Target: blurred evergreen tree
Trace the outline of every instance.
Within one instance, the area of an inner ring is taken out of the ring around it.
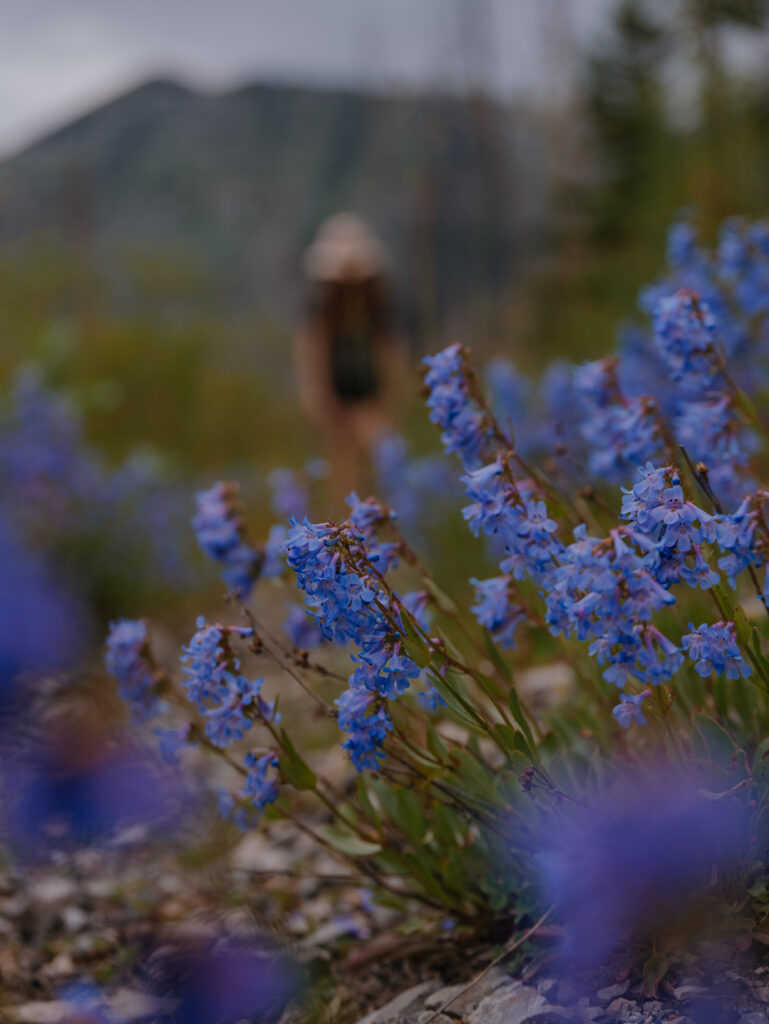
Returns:
[[[664,95],[660,79],[662,66],[669,52],[670,39],[662,23],[656,19],[641,0],[623,0],[615,12],[610,38],[589,58],[587,76],[587,97],[600,156],[608,179],[599,193],[595,226],[600,235],[620,236],[628,227],[628,209],[635,204],[657,158],[658,139],[664,124]]]

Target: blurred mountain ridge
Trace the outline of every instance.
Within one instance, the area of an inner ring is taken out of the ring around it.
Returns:
[[[535,113],[479,96],[386,94],[262,82],[248,83],[223,93],[206,93],[171,79],[149,80],[62,126],[0,164],[0,253],[31,244],[54,243],[76,258],[90,259],[120,299],[120,278],[126,254],[149,253],[157,261],[188,260],[215,278],[228,305],[283,314],[293,310],[300,290],[301,254],[325,216],[349,208],[368,218],[392,249],[396,276],[409,308],[436,316],[471,296],[499,290],[509,281],[519,257],[530,250],[542,232],[547,201],[544,133]]]

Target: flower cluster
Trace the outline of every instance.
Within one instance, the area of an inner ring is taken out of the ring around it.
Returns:
[[[515,633],[519,624],[527,618],[523,608],[515,603],[511,596],[512,579],[507,575],[484,580],[470,579],[475,588],[476,603],[471,607],[479,624],[490,632],[495,641],[503,648],[511,648],[515,646]]]
[[[717,537],[719,546],[724,553],[718,562],[718,566],[725,574],[732,588],[736,588],[738,575],[747,568],[760,566],[763,561],[767,538],[766,525],[759,510],[763,508],[766,501],[766,493],[760,491],[753,495],[748,495],[733,514],[718,515]],[[763,526],[762,530],[757,533],[758,526]]]
[[[277,768],[279,763],[277,756],[272,751],[260,756],[250,752],[245,757],[244,761],[247,769],[247,774],[242,793],[259,812],[263,812],[267,805],[276,801],[278,794],[278,783],[271,770]]]
[[[236,483],[222,482],[196,494],[197,510],[193,520],[193,526],[201,548],[210,558],[222,565],[222,577],[227,586],[241,599],[246,599],[249,595],[259,572],[264,557],[247,542],[239,500],[239,489]]]
[[[339,719],[342,730],[351,734],[345,744],[358,766],[371,763],[372,751],[379,751],[387,731],[388,713],[382,705],[372,714],[375,702],[362,699],[358,693],[375,694],[386,700],[393,699],[406,690],[420,674],[419,668],[403,650],[401,633],[395,609],[373,568],[374,563],[392,564],[392,551],[389,545],[376,544],[372,532],[376,524],[388,518],[389,512],[375,502],[361,502],[351,495],[353,521],[340,527],[292,520],[286,547],[288,565],[296,572],[298,586],[306,593],[306,602],[323,636],[328,640],[340,643],[351,641],[358,647],[353,657],[356,666],[349,680],[351,690],[340,698],[344,712]],[[358,572],[357,559],[365,565]]]
[[[673,602],[674,598],[653,576],[645,564],[643,552],[638,551],[629,532],[621,527],[611,530],[608,538],[600,540],[589,536],[584,525],[574,530],[574,541],[562,553],[559,566],[552,575],[551,588],[546,595],[546,618],[552,634],[573,635],[580,641],[591,640],[589,652],[595,655],[600,665],[606,665],[603,678],[619,687],[624,687],[629,679],[656,684],[669,679],[680,666],[682,658],[676,646],[651,623],[653,613]]]
[[[118,681],[121,696],[128,702],[138,717],[146,719],[155,715],[159,709],[158,696],[158,675],[151,661],[149,645],[149,630],[145,620],[121,620],[111,625],[106,643],[105,664],[107,669]]]
[[[703,552],[702,544],[715,542],[718,535],[719,517],[710,515],[692,502],[685,499],[677,472],[671,467],[656,468],[651,462],[638,471],[641,478],[623,497],[622,516],[631,523],[638,542],[646,549],[645,564],[653,572],[656,579],[666,587],[682,581],[692,588],[709,589],[719,582],[720,577],[710,566]]]
[[[708,513],[691,501],[685,499],[677,471],[672,467],[659,468],[649,463],[638,472],[641,478],[623,497],[622,516],[632,524],[639,542],[647,549],[646,564],[665,587],[682,581],[691,587],[709,589],[720,581],[720,575],[709,565],[702,545],[716,546],[723,552],[717,563],[732,587],[736,587],[737,578],[744,569],[761,565],[766,545],[767,533],[760,511],[765,501],[764,492],[748,495],[734,513]],[[756,531],[760,523],[765,529]]]
[[[298,605],[292,603],[288,605],[289,611],[281,626],[292,646],[300,650],[308,651],[323,644],[323,637],[307,610]]]
[[[562,547],[557,535],[557,524],[549,515],[547,507],[533,482],[525,479],[517,481],[513,478],[509,463],[501,455],[492,463],[469,473],[463,478],[468,496],[473,502],[463,509],[463,514],[472,532],[477,536],[481,533],[497,537],[503,545],[506,556],[500,566],[503,572],[521,580],[527,575],[539,580],[549,572]]]
[[[657,455],[661,446],[660,430],[657,416],[656,403],[649,397],[628,398],[621,391],[617,377],[615,360],[603,359],[578,367],[574,375],[574,386],[583,408],[583,416],[580,428],[588,449],[588,468],[594,478],[616,483],[625,480],[634,467]]]
[[[434,535],[432,528],[434,522],[436,502],[447,503],[459,493],[455,476],[446,460],[435,454],[418,457],[411,455],[407,441],[401,435],[390,433],[377,439],[372,447],[371,456],[376,475],[377,491],[389,505],[396,509],[401,528],[411,540],[429,545]]]
[[[171,483],[160,459],[147,454],[133,454],[115,468],[107,465],[100,452],[87,442],[76,408],[45,385],[40,372],[28,366],[15,374],[9,395],[3,395],[0,414],[0,514],[35,551],[38,558],[51,564],[58,578],[69,572],[79,593],[101,614],[112,609],[116,582],[135,591],[152,590],[155,584],[146,573],[148,565],[159,571],[170,586],[184,586],[189,580],[189,548],[185,528],[188,494]]]
[[[737,679],[752,675],[752,668],[744,661],[735,638],[735,627],[733,622],[719,622],[713,625],[703,624],[696,628],[691,622],[688,627],[693,631],[682,638],[682,645],[695,664],[695,669],[700,676],[707,677],[714,673],[720,675],[725,674],[728,679]]]
[[[197,623],[198,630],[183,649],[182,660],[184,677],[183,682],[189,698],[205,718],[205,732],[211,742],[222,749],[243,737],[253,724],[255,715],[267,720],[273,720],[274,707],[261,699],[260,695],[263,679],[249,680],[240,673],[240,662],[231,651],[230,640],[231,635],[250,636],[252,629],[207,624],[201,617]]]
[[[487,414],[471,396],[469,385],[465,350],[456,343],[433,356],[426,357],[423,361],[426,368],[424,383],[428,390],[427,405],[431,421],[442,429],[441,439],[447,451],[457,453],[467,467],[475,468],[485,459],[493,434],[492,426]]]
[[[654,335],[655,347],[663,359],[673,380],[680,383],[682,390],[697,395],[711,388],[719,373],[718,359],[715,349],[715,321],[707,303],[700,301],[696,293],[682,289],[659,300],[654,317]]]
[[[383,756],[382,748],[387,735],[393,728],[393,724],[385,707],[380,704],[375,708],[377,703],[375,695],[360,687],[350,687],[336,701],[339,727],[348,734],[341,746],[348,752],[356,770],[377,769]]]

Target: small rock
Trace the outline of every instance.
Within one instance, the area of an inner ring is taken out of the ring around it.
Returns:
[[[426,1008],[434,1011],[448,1003],[446,1012],[455,1017],[461,1017],[477,1006],[483,999],[501,986],[510,982],[509,974],[498,968],[494,968],[477,983],[465,991],[467,983],[447,986],[442,987],[431,994],[425,1002]]]
[[[235,847],[230,855],[231,863],[236,869],[245,871],[276,872],[290,868],[294,862],[289,851],[277,849],[263,836],[255,832],[245,836]],[[337,864],[336,874],[341,873]]]
[[[426,1009],[433,1011],[444,1005],[444,1004],[458,996],[465,986],[461,984],[443,986],[434,992],[425,1000],[425,1005]]]
[[[588,1006],[579,1007],[578,1011],[581,1016],[583,1021],[592,1021],[603,1015],[604,1009],[599,1006]]]
[[[623,995],[627,990],[630,981],[626,980],[623,982],[618,983],[599,989],[596,995],[597,1001],[602,1004],[609,1004],[615,999]]]
[[[333,919],[322,924],[302,940],[301,945],[308,948],[332,945],[344,936],[355,935],[356,920],[350,916]]]
[[[743,975],[734,970],[730,970],[724,973],[724,977],[741,984],[746,985],[750,984],[749,980]]]
[[[569,1006],[574,1004],[584,997],[584,986],[579,984],[570,977],[560,981],[558,985],[557,996],[557,1002],[562,1005]]]
[[[385,1005],[373,1011],[365,1017],[359,1020],[357,1024],[384,1024],[405,1014],[414,1004],[436,988],[440,982],[431,980],[409,988],[401,993]]]
[[[55,956],[53,960],[42,969],[48,979],[58,979],[70,976],[75,973],[76,968],[72,958],[67,952],[63,952]]]
[[[118,848],[122,848],[139,845],[146,842],[149,834],[148,826],[141,824],[136,824],[124,828],[117,833],[110,841],[110,846]]]
[[[5,1007],[4,1011],[17,1021],[27,1024],[57,1024],[65,1017],[69,1010],[68,1003],[56,999],[55,1001],[33,1001],[13,1007]]]
[[[706,994],[710,991],[707,987],[694,984],[684,984],[674,989],[673,994],[676,999],[680,1001],[686,1001],[698,996]]]
[[[64,908],[61,913],[62,921],[67,931],[74,933],[82,930],[88,923],[88,916],[80,907],[72,905]]]
[[[501,987],[481,1001],[475,1010],[466,1018],[467,1024],[523,1024],[553,1008],[544,997],[535,988],[515,982]]]
[[[434,1016],[435,1011],[427,1010],[421,1012],[416,1019],[416,1024],[440,1024],[456,1024],[456,1020],[443,1014],[439,1014],[438,1016]]]
[[[645,1013],[655,1015],[658,1017],[664,1013],[666,1008],[662,1002],[658,1001],[648,1001],[643,1004],[643,1009]]]
[[[769,1024],[769,1019],[762,1011],[754,1011],[742,1015],[739,1020],[739,1024]]]
[[[108,878],[96,878],[88,880],[84,883],[84,888],[88,895],[95,899],[105,899],[111,896],[118,887],[117,883],[113,880]]]
[[[25,914],[29,907],[29,900],[25,894],[19,894],[3,901],[0,905],[0,910],[2,914],[10,918],[15,918],[20,917]]]
[[[606,1010],[607,1014],[612,1020],[624,1023],[629,1021],[632,1015],[638,1013],[638,1005],[633,1001],[620,997],[614,999],[608,1006]],[[642,1019],[642,1015],[639,1015],[639,1019]]]
[[[762,1002],[769,1003],[769,986],[761,986],[753,989],[753,994],[755,998]]]
[[[33,899],[46,904],[53,904],[63,902],[70,899],[76,894],[77,888],[74,882],[63,877],[57,876],[50,876],[39,879],[32,887],[31,894]]]
[[[116,1020],[125,1024],[151,1016],[155,1017],[163,1011],[167,1012],[170,1008],[168,1001],[156,998],[142,992],[126,988],[121,988],[110,997],[108,1001],[111,1016]]]

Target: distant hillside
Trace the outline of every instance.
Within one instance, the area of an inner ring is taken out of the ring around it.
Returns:
[[[520,112],[484,101],[441,96],[396,97],[261,84],[250,85],[221,95],[203,94],[169,81],[153,81],[133,90],[56,131],[0,166],[0,248],[43,237],[91,252],[108,276],[125,252],[148,251],[168,260],[185,251],[217,277],[230,304],[286,312],[296,297],[299,257],[323,217],[341,209],[353,209],[370,219],[394,250],[402,292],[411,306],[425,314],[443,311],[479,291],[494,291],[510,279],[518,256],[541,229],[545,190],[540,134]]]

